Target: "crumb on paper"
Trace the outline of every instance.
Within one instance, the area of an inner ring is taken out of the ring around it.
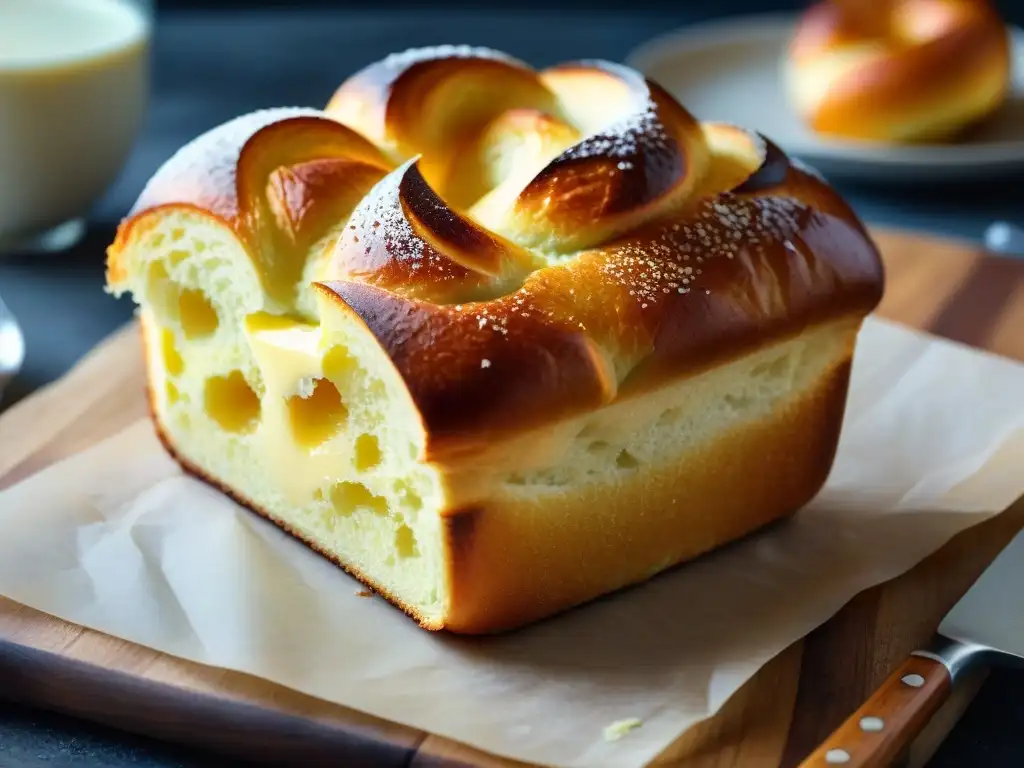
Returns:
[[[642,721],[636,717],[616,721],[605,727],[603,733],[605,740],[610,742],[617,741],[634,729],[638,728],[642,725]]]
[[[369,598],[374,596],[374,591],[367,589],[363,589],[355,592],[355,595],[359,597]]]

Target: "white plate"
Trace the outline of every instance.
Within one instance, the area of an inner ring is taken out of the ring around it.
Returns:
[[[1012,26],[1014,72],[1012,92],[1007,106],[983,129],[963,142],[899,147],[820,138],[807,129],[789,105],[781,83],[781,59],[796,20],[793,14],[732,17],[684,28],[645,43],[631,53],[626,62],[663,86],[700,119],[726,121],[758,130],[791,154],[809,162],[825,174],[873,180],[904,181],[981,178],[1024,171],[1024,31]]]

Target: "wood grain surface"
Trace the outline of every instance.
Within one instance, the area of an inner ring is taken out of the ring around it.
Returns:
[[[367,716],[242,674],[197,665],[66,623],[0,598],[0,695],[133,731],[250,760],[305,765],[439,766],[444,765],[503,766],[515,765],[444,739]],[[758,768],[799,765],[914,649],[924,643],[947,611],[1024,522],[1024,502],[1005,513],[967,531],[906,575],[858,595],[828,622],[777,656],[729,700],[717,716],[691,729],[657,759],[654,765],[693,768]],[[1024,261],[987,256],[964,243],[936,240],[910,232],[875,232],[887,264],[887,294],[878,314],[967,343],[1024,361]],[[128,325],[89,354],[66,377],[18,404],[0,419],[0,489],[117,432],[144,413],[143,372],[136,328]],[[957,689],[907,752],[905,766],[922,767],[977,692],[982,681],[981,674]]]

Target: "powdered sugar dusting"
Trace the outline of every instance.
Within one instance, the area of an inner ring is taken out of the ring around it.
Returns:
[[[700,279],[711,262],[721,259],[747,258],[756,261],[771,247],[788,240],[798,228],[798,218],[804,209],[798,201],[780,197],[742,198],[727,193],[702,202],[686,222],[667,224],[653,236],[649,235],[640,240],[627,241],[596,255],[601,260],[597,270],[613,285],[625,290],[640,311],[647,311],[666,299],[696,291],[709,292]],[[522,317],[545,316],[585,331],[587,326],[563,308],[556,314],[549,299],[532,293],[529,287],[524,287],[505,299],[506,312]]]
[[[508,327],[509,317],[501,307],[492,313],[492,307],[484,303],[473,305],[473,315],[478,330],[488,330],[503,337],[507,337],[509,332]],[[519,312],[521,316],[528,318],[528,314]],[[461,304],[457,311],[462,311]]]
[[[446,59],[484,59],[504,62],[515,66],[526,67],[524,63],[502,52],[485,47],[462,45],[437,45],[439,46],[411,48],[401,52],[394,53],[381,60],[379,66],[388,72],[396,75],[417,64],[425,62]]]
[[[361,250],[368,257],[371,253],[370,236],[383,236],[388,255],[397,260],[411,262],[411,269],[421,269],[427,250],[425,242],[414,232],[406,217],[400,201],[399,189],[402,178],[416,160],[410,160],[381,179],[360,202],[351,216],[342,241],[359,245],[361,237],[365,241]]]
[[[625,83],[634,97],[626,114],[613,116],[607,124],[566,151],[562,157],[566,159],[581,159],[593,157],[622,158],[635,156],[642,149],[654,149],[666,146],[668,139],[649,88],[643,77],[636,70],[611,62],[595,59],[585,59],[564,66],[594,69],[603,71]]]
[[[720,121],[712,124],[713,127],[721,126],[723,128],[730,129],[744,135],[750,141],[754,148],[756,153],[762,158],[766,157],[768,150],[768,144],[764,137],[759,133],[737,124],[725,121]]]
[[[297,107],[285,107],[260,110],[239,116],[207,131],[180,148],[160,167],[147,183],[130,213],[132,215],[152,206],[174,202],[202,204],[230,215],[234,215],[236,169],[241,150],[252,136],[261,129],[273,123],[296,117],[326,117],[321,110]]]
[[[669,140],[658,114],[656,104],[648,97],[640,101],[637,108],[609,125],[594,135],[586,138],[564,152],[562,158],[569,160],[578,160],[597,157],[612,158],[633,158],[642,150],[648,152],[666,149]],[[619,163],[619,168],[626,171],[625,163]]]
[[[339,252],[344,260],[340,265],[346,272],[353,267],[357,271],[380,269],[386,262],[392,270],[398,265],[410,277],[417,277],[434,281],[454,279],[465,271],[456,263],[433,248],[415,232],[406,215],[400,196],[400,189],[404,176],[412,171],[417,159],[413,158],[382,178],[360,202],[353,212],[339,241]],[[452,215],[448,209],[443,209],[447,215]]]
[[[664,150],[669,144],[669,137],[658,115],[656,105],[649,97],[642,100],[636,110],[610,124],[596,133],[569,147],[562,155],[562,160],[584,160],[590,158],[634,158],[642,152],[650,153]],[[621,163],[617,166],[621,171],[634,167],[629,163]]]
[[[668,294],[684,294],[699,286],[699,279],[709,261],[722,258],[733,259],[742,252],[755,258],[762,254],[768,244],[785,240],[797,227],[797,216],[801,208],[799,203],[785,198],[775,197],[744,199],[725,194],[701,203],[690,222],[668,225],[653,239],[623,244],[612,251],[600,270],[627,289],[644,310]]]
[[[591,252],[583,257],[597,259],[596,268],[609,285],[625,291],[640,311],[648,311],[667,299],[697,291],[711,293],[701,279],[709,265],[716,260],[741,258],[756,262],[769,251],[788,241],[799,228],[799,218],[805,209],[798,201],[782,197],[743,198],[726,193],[701,203],[686,222],[669,223],[653,236],[621,243],[604,251]],[[601,296],[603,287],[592,285],[577,298],[575,288],[567,288],[567,296],[553,296],[550,291],[562,282],[558,279],[553,283],[530,281],[498,302],[454,306],[457,312],[471,312],[479,329],[507,335],[510,318],[540,319],[586,331],[587,303],[595,290]],[[547,268],[561,271],[565,264]]]

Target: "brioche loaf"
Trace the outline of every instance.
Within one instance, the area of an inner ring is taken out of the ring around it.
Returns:
[[[988,0],[823,0],[814,4],[800,17],[784,63],[786,86],[793,105],[809,126],[819,134],[879,142],[906,143],[947,140],[989,115],[1006,101],[1011,75],[1009,36],[1002,21]]]
[[[881,297],[883,274],[876,249],[850,208],[817,176],[756,134],[733,126],[699,122],[657,85],[612,62],[584,61],[539,71],[485,48],[443,47],[393,55],[344,81],[325,110],[276,109],[245,115],[211,130],[180,150],[151,179],[108,250],[108,291],[131,294],[139,306],[153,419],[164,444],[183,466],[324,554],[430,629],[483,634],[517,627],[647,578],[793,512],[818,492],[833,462],[857,329]]]

